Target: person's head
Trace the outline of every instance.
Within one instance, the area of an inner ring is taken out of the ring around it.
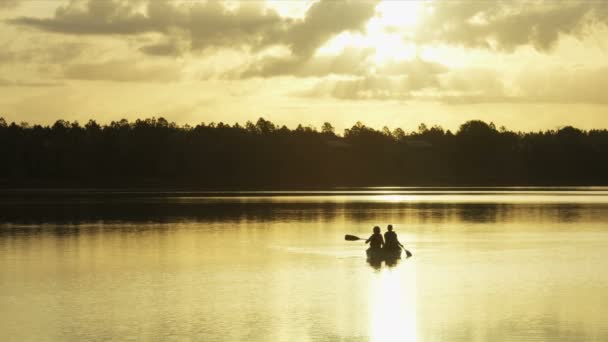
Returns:
[[[380,233],[380,228],[379,226],[375,226],[373,229],[373,233]]]
[[[388,232],[389,231],[392,231],[393,229],[393,227],[390,223],[387,227]]]

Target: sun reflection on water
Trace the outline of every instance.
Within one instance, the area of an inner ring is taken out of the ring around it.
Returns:
[[[373,200],[381,202],[388,202],[393,203],[404,202],[413,201],[421,198],[419,197],[421,196],[410,195],[390,194],[388,195],[379,195],[373,196]]]
[[[370,287],[371,291],[370,296],[371,301],[370,334],[370,341],[403,341],[414,342],[417,340],[416,327],[416,283],[415,274],[411,272],[404,273],[397,269],[382,268],[375,276]],[[408,275],[407,279],[404,275]]]

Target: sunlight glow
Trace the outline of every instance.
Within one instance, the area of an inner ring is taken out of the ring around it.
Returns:
[[[416,310],[415,291],[415,283],[416,279],[410,279],[406,282],[401,279],[402,274],[394,269],[389,269],[383,268],[372,283],[370,296],[372,303],[370,326],[371,341],[402,341],[415,342],[417,338],[416,327],[416,319],[415,314]]]
[[[416,44],[405,42],[400,35],[394,33],[386,32],[380,21],[376,19],[372,19],[367,27],[367,31],[365,35],[346,32],[338,35],[318,50],[318,55],[337,55],[347,48],[370,49],[374,51],[372,58],[376,64],[381,64],[391,60],[411,60],[415,58],[417,53]]]
[[[375,8],[385,26],[392,27],[405,27],[410,28],[418,24],[421,12],[423,9],[423,1],[383,1]]]
[[[417,48],[415,44],[404,40],[404,36],[410,33],[415,26],[419,24],[420,14],[423,9],[423,2],[415,1],[383,1],[376,8],[376,16],[369,21],[364,32],[343,32],[332,39],[319,49],[318,53],[322,55],[338,54],[346,48],[351,47],[374,50],[373,61],[377,64],[382,64],[390,60],[410,60],[415,58],[417,54]]]
[[[266,6],[278,12],[280,16],[287,17],[298,19],[304,19],[307,9],[315,2],[310,0],[298,1],[286,1],[266,0]]]
[[[405,202],[417,200],[420,200],[420,196],[412,195],[380,195],[378,196],[373,196],[373,199],[380,202],[388,202],[392,203]]]

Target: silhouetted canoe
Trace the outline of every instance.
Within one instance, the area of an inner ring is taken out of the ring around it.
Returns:
[[[402,251],[401,248],[397,249],[373,249],[369,248],[366,250],[367,258],[370,260],[380,261],[385,260],[393,260],[400,259]]]

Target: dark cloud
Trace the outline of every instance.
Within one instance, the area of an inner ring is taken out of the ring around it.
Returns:
[[[13,9],[17,7],[20,4],[21,0],[1,0],[0,3],[0,11],[5,10]]]
[[[236,48],[244,46],[257,48],[276,44],[276,41],[264,42],[264,37],[278,35],[288,22],[279,16],[275,11],[267,9],[263,3],[255,2],[241,2],[237,10],[229,11],[219,2],[211,1],[204,4],[197,4],[189,8],[189,15],[192,21],[188,27],[183,27],[190,33],[191,45],[192,50],[200,50],[211,46],[218,47],[229,47]]]
[[[30,27],[45,31],[68,34],[109,35],[130,35],[154,32],[170,36],[177,32],[180,39],[188,39],[191,50],[201,50],[212,47],[235,48],[247,47],[255,50],[275,45],[289,46],[294,56],[303,57],[310,57],[320,45],[335,35],[348,30],[361,30],[369,18],[373,16],[377,1],[344,1],[322,0],[313,4],[309,9],[303,19],[297,20],[280,17],[276,11],[269,9],[263,2],[241,1],[236,9],[229,9],[218,1],[194,2],[173,2],[166,0],[152,0],[136,2],[121,0],[89,0],[84,6],[75,2],[59,7],[52,18],[21,17],[9,21],[14,24]],[[141,47],[142,52],[154,55],[170,55],[178,52],[172,44],[164,42]]]
[[[64,71],[64,77],[69,79],[84,80],[99,80],[123,82],[167,82],[178,81],[180,78],[180,70],[171,66],[154,64],[155,65],[139,65],[135,60],[113,60],[101,63],[77,64],[68,66]]]
[[[365,72],[366,65],[373,50],[367,49],[362,50],[352,49],[347,49],[336,57],[313,57],[316,50],[332,37],[342,32],[349,31],[362,31],[370,18],[374,16],[375,8],[379,1],[341,1],[323,0],[313,4],[308,10],[303,19],[289,23],[283,31],[277,36],[270,35],[265,38],[268,43],[270,37],[290,48],[291,55],[284,57],[267,57],[250,64],[247,69],[242,73],[241,77],[269,77],[285,75],[291,75],[299,77],[322,76],[332,74],[354,74],[359,75]]]
[[[136,2],[132,2],[117,0],[89,0],[83,8],[80,2],[72,1],[68,5],[57,7],[54,17],[49,18],[22,17],[8,21],[14,24],[36,28],[44,31],[71,34],[95,34],[99,35],[108,34],[133,34],[157,31],[159,27],[148,17],[137,11]]]
[[[604,2],[590,1],[542,1],[538,2],[520,1],[473,1],[469,2],[455,1],[437,1],[432,4],[432,11],[423,19],[421,24],[414,36],[416,41],[423,44],[438,42],[469,47],[487,48],[506,51],[512,51],[518,47],[526,45],[530,45],[539,51],[548,51],[555,45],[561,35],[569,35],[580,37],[584,34],[585,28],[594,23],[600,22],[605,24],[608,20],[606,10],[607,6]]]
[[[262,37],[280,29],[285,22],[277,13],[266,8],[259,2],[244,2],[235,10],[229,10],[220,1],[197,2],[174,2],[166,0],[130,1],[120,0],[88,0],[84,6],[76,1],[58,8],[52,18],[21,17],[8,21],[13,24],[35,28],[43,31],[74,35],[134,35],[148,33],[162,33],[167,41],[148,45],[141,48],[142,52],[152,55],[173,55],[181,51],[175,49],[183,44],[176,44],[177,40],[185,39],[189,40],[187,46],[195,50],[200,50],[212,47],[228,47],[239,48],[245,46],[254,46],[262,41]]]
[[[304,19],[296,22],[288,28],[286,34],[283,38],[286,44],[290,46],[294,54],[298,56],[309,56],[313,54],[317,48],[336,34],[346,31],[363,31],[364,27],[368,20],[374,16],[375,8],[379,1],[361,1],[355,0],[339,1],[325,0],[314,3],[308,10]]]

